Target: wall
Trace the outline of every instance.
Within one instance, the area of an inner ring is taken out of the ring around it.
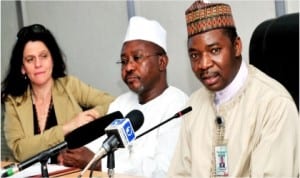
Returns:
[[[127,12],[127,5],[126,1],[22,1],[24,24],[41,23],[50,29],[56,37],[67,58],[68,73],[77,76],[84,81],[96,87],[109,92],[116,96],[128,90],[120,78],[120,66],[114,63],[118,58],[128,21]],[[166,29],[168,33],[168,50],[170,61],[168,68],[168,75],[169,83],[180,88],[190,94],[202,85],[198,82],[191,71],[186,49],[186,30],[184,12],[190,5],[193,1],[185,1],[181,0],[175,1],[138,1],[134,1],[136,15],[140,15],[152,19],[158,20]],[[251,35],[257,25],[266,19],[275,17],[275,4],[273,0],[259,1],[235,1],[223,0],[231,5],[238,32],[243,41],[243,57],[248,62],[248,48]],[[11,48],[15,41],[15,36],[18,30],[17,25],[16,9],[14,1],[1,1],[1,74],[2,80],[7,69]],[[298,11],[298,1],[288,1],[286,7],[288,12]]]
[[[15,36],[11,33],[16,34],[18,28],[17,19],[16,8],[15,3],[2,3],[1,1],[1,79],[8,65],[9,61],[9,54],[14,42],[16,38],[15,37]],[[1,137],[0,136],[1,142],[1,161],[14,161],[13,157],[8,148],[7,143],[6,145],[3,129],[3,125],[4,117],[3,113],[4,109],[3,105],[1,105],[1,133],[0,131]]]

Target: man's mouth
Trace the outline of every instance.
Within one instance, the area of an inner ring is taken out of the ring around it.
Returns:
[[[210,72],[212,73],[206,73],[201,75],[200,77],[204,85],[211,86],[209,85],[213,85],[218,82],[219,77],[218,73],[214,72]]]
[[[127,83],[130,83],[135,81],[139,79],[138,77],[134,75],[129,75],[131,76],[127,76],[126,79]]]

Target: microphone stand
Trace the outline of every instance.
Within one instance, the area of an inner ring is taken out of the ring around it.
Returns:
[[[41,164],[41,173],[43,178],[49,178],[48,170],[47,165],[47,163],[52,153],[51,151],[48,151],[41,153],[41,155],[39,159],[39,161]]]
[[[107,160],[108,176],[109,178],[113,178],[114,176],[115,161],[114,156],[114,151],[109,151],[107,155],[108,156]]]
[[[47,156],[43,158],[40,160],[41,165],[41,169],[42,177],[45,178],[49,178],[48,169],[47,168],[47,164],[49,156]]]

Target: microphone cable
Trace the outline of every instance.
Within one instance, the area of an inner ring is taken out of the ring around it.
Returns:
[[[93,177],[93,173],[98,163],[99,162],[102,160],[100,159],[96,161],[91,165],[89,176],[91,178]],[[102,169],[102,167],[101,162],[100,165],[101,171]]]

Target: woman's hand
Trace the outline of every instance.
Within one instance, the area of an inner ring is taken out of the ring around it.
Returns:
[[[82,126],[100,117],[99,113],[94,109],[91,109],[87,110],[77,114],[74,118],[65,124],[63,126],[63,130],[65,135]]]

